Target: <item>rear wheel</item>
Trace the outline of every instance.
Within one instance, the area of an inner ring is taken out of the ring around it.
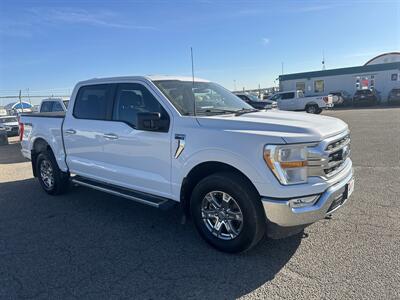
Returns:
[[[264,235],[266,224],[266,220],[262,205],[258,194],[252,186],[241,176],[234,173],[216,173],[205,178],[199,182],[193,191],[190,204],[191,214],[197,229],[201,236],[210,244],[219,250],[226,252],[233,253],[246,251],[256,245]]]
[[[38,156],[36,160],[36,173],[38,177],[40,183],[45,192],[52,195],[62,194],[68,189],[69,183],[69,174],[61,171],[58,166],[53,154],[47,151],[42,151]]]
[[[317,105],[313,104],[311,105],[307,105],[305,110],[306,110],[307,113],[316,114],[321,112],[318,112],[320,108]]]

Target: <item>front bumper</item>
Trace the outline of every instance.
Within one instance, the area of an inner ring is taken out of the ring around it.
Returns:
[[[320,195],[317,201],[313,205],[297,208],[291,207],[289,199],[271,199],[262,197],[262,202],[268,222],[272,225],[270,227],[274,232],[267,232],[271,237],[279,237],[280,233],[276,236],[276,232],[285,232],[285,236],[287,236],[295,233],[306,226],[324,218],[332,213],[344,205],[348,199],[348,184],[353,180],[353,170],[351,170],[344,179],[333,185]],[[290,228],[295,229],[291,232]]]

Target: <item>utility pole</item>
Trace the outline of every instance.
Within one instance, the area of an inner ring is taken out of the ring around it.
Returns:
[[[284,62],[281,62],[281,75],[285,74],[284,73]]]
[[[19,90],[19,102],[21,107],[22,113],[24,112],[22,103],[21,94],[21,90]]]
[[[323,49],[322,56],[322,70],[325,70],[325,62],[324,51]]]

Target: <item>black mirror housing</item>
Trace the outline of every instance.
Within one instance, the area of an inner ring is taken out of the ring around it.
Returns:
[[[137,130],[150,131],[158,131],[167,132],[168,130],[169,124],[165,124],[165,120],[162,120],[162,118],[161,113],[157,112],[140,112],[142,113],[137,113],[137,121],[136,128]],[[168,120],[167,123],[169,123]]]

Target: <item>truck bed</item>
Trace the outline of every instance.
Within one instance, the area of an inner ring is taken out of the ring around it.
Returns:
[[[21,114],[19,122],[23,124],[24,128],[21,143],[21,151],[24,157],[31,159],[31,151],[34,147],[36,141],[40,139],[46,141],[49,145],[60,167],[63,171],[67,171],[67,167],[65,161],[65,157],[62,132],[62,128],[65,116],[65,112],[51,112],[47,113],[41,113]]]

